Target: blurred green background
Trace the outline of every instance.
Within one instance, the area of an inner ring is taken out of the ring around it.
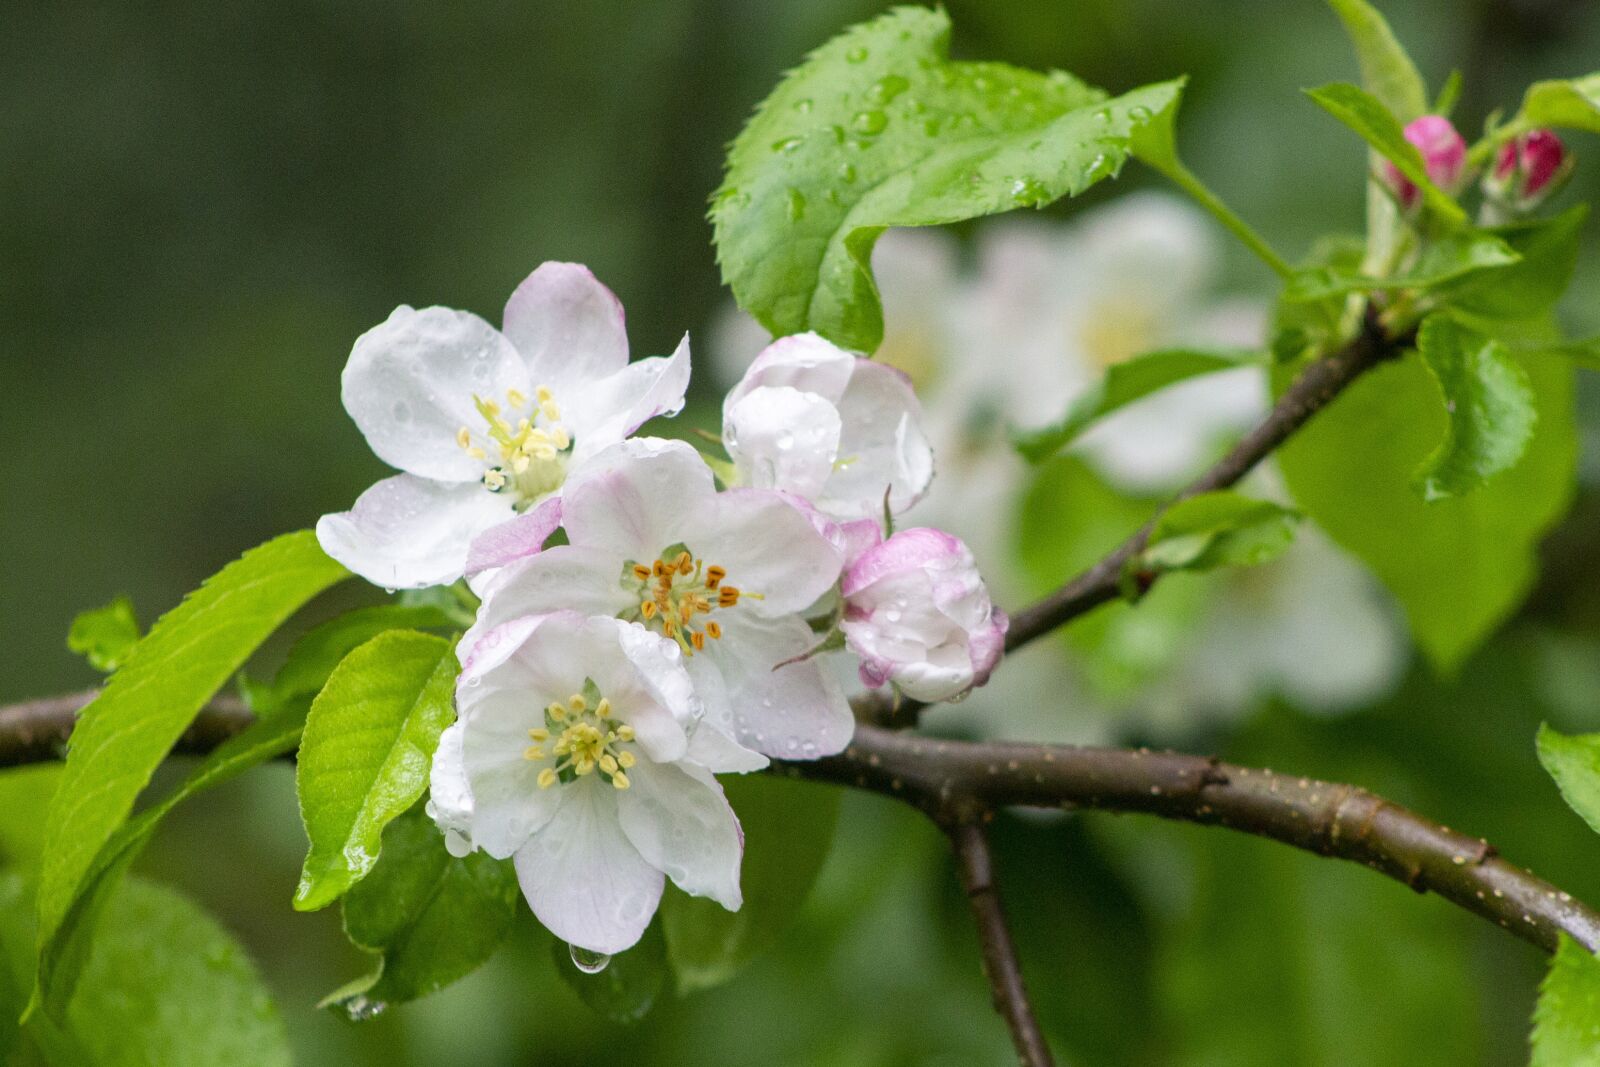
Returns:
[[[245,547],[344,507],[383,471],[339,406],[338,376],[353,339],[401,302],[470,308],[495,321],[506,294],[541,259],[585,261],[624,300],[636,355],[668,351],[686,328],[700,337],[723,302],[703,211],[727,142],[782,70],[838,30],[887,6],[862,0],[394,4],[236,2],[11,4],[0,46],[0,700],[88,686],[94,676],[62,643],[73,613],[128,592],[147,622]],[[1541,956],[1482,923],[1367,872],[1212,831],[1093,816],[1000,823],[1001,865],[1028,975],[1064,1062],[1087,1064],[1505,1064],[1521,1062]],[[367,966],[342,940],[334,913],[298,916],[287,907],[303,850],[289,768],[276,765],[177,815],[143,867],[187,890],[239,934],[269,975],[302,1063],[353,1065],[639,1063],[906,1065],[1008,1063],[1007,1037],[990,1010],[967,914],[937,833],[910,813],[874,797],[847,797],[839,843],[817,892],[785,943],[731,985],[671,1002],[627,1031],[597,1021],[556,978],[544,936],[528,919],[490,967],[436,997],[357,1025],[314,1009],[318,997]],[[1453,681],[1419,668],[1383,705],[1331,722],[1276,705],[1186,740],[1234,758],[1359,782],[1505,845],[1515,861],[1600,901],[1600,852],[1537,768],[1531,738],[1541,718],[1570,730],[1600,728],[1600,495],[1587,490],[1549,545],[1546,577],[1522,614]],[[1361,225],[1360,149],[1297,90],[1355,74],[1336,21],[1317,0],[949,0],[957,54],[1069,69],[1114,91],[1184,72],[1193,76],[1180,136],[1194,169],[1281,247],[1297,255],[1323,229]],[[1396,0],[1383,6],[1434,86],[1456,65],[1466,74],[1463,129],[1516,100],[1528,79],[1588,72],[1600,50],[1598,5],[1556,0]],[[1588,251],[1567,313],[1574,331],[1600,332],[1600,266]],[[1264,289],[1269,278],[1239,252],[1228,267],[1236,287]],[[1600,434],[1600,395],[1584,382],[1585,445]],[[1576,196],[1600,193],[1600,166],[1583,161]],[[1090,203],[1153,181],[1134,168]],[[702,374],[694,396],[709,407],[713,384]]]

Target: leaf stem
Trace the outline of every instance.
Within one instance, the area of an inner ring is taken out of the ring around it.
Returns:
[[[1281,278],[1288,279],[1294,272],[1292,266],[1277,253],[1258,232],[1236,214],[1182,163],[1175,160],[1169,164],[1156,167],[1211,214]]]

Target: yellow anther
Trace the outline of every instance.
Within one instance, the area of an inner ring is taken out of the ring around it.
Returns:
[[[619,739],[624,742],[630,742],[634,741],[636,736],[634,728],[630,725],[624,724],[618,727],[616,732]]]
[[[527,405],[528,399],[526,395],[519,390],[514,388],[507,391],[507,400],[512,407],[520,409]]]
[[[466,450],[469,457],[473,459],[481,461],[487,459],[487,453],[481,447],[471,446]]]
[[[661,622],[663,634],[668,637],[672,637],[676,634],[678,627],[676,622],[670,617],[663,616]]]
[[[528,732],[530,739],[536,742],[542,743],[548,740],[550,735],[547,729],[541,727],[530,729]]]
[[[631,783],[627,775],[619,770],[611,776],[612,785],[618,790],[625,790],[629,788]]]
[[[696,650],[703,650],[705,643],[705,634],[699,631],[695,631],[691,633],[690,638],[692,644]]]
[[[483,477],[484,484],[490,491],[500,491],[507,483],[507,478],[503,471],[497,468],[486,471]]]
[[[657,609],[656,603],[653,600],[641,601],[640,608],[641,614],[647,621],[655,616]]]
[[[726,569],[716,565],[706,568],[706,584],[709,589],[715,590],[723,579],[726,577]]]
[[[513,457],[511,461],[514,472],[519,475],[525,473],[530,465],[530,458],[523,454],[518,453]]]
[[[485,399],[474,396],[476,407],[486,420],[494,421],[499,415],[501,410],[498,404],[493,399]]]
[[[552,442],[555,448],[559,450],[565,450],[571,443],[571,439],[565,427],[557,426],[548,431]],[[560,416],[551,416],[553,418]]]
[[[650,568],[642,564],[635,563],[632,567],[632,574],[641,582],[647,581],[651,576],[651,572]]]
[[[567,714],[565,706],[559,702],[553,702],[546,709],[551,718],[558,722],[565,720]]]
[[[680,574],[687,575],[692,571],[692,556],[688,551],[682,551],[677,557],[674,564],[677,570]]]
[[[587,702],[582,694],[574,693],[568,700],[568,706],[573,713],[581,713],[587,710]]]
[[[523,758],[526,760],[535,761],[546,759],[546,753],[542,746],[531,746],[524,750]]]
[[[540,772],[537,778],[537,784],[540,789],[547,789],[555,785],[558,780],[558,773],[552,768],[547,767]]]
[[[611,705],[608,698],[602,697],[596,707],[595,712],[596,716],[602,719],[610,719]]]
[[[741,595],[741,591],[736,587],[730,585],[721,587],[718,591],[718,605],[721,607],[730,607],[736,605]]]
[[[606,754],[602,755],[599,761],[599,766],[602,771],[608,775],[615,774],[619,769],[619,764],[617,758],[607,752]]]
[[[652,563],[652,574],[657,577],[661,577],[665,576],[667,572],[666,565],[662,560],[658,559]]]
[[[596,767],[596,761],[591,757],[586,755],[579,758],[575,765],[574,770],[579,777],[592,774]]]
[[[553,401],[545,401],[540,404],[540,411],[548,420],[553,421],[559,420],[561,416],[560,409]]]
[[[627,769],[632,768],[636,762],[636,758],[632,752],[624,751],[617,755],[617,761],[622,768]]]
[[[553,400],[553,391],[547,386],[541,385],[536,388],[536,396],[541,404],[549,402]]]
[[[705,623],[704,628],[706,635],[712,639],[720,639],[722,635],[722,629],[719,623],[713,620],[709,620]]]
[[[471,435],[469,427],[463,426],[458,431],[456,438],[458,445],[463,449],[469,449],[471,446]]]

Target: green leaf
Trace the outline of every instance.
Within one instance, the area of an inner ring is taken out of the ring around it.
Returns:
[[[1588,212],[1587,205],[1579,204],[1551,219],[1511,225],[1487,231],[1515,252],[1516,260],[1505,266],[1471,274],[1441,290],[1450,307],[1484,317],[1520,321],[1547,313],[1566,291],[1577,260],[1580,240]]]
[[[569,946],[558,939],[552,939],[551,951],[557,971],[591,1010],[611,1022],[626,1025],[643,1020],[666,987],[668,973],[666,943],[661,931],[662,922],[651,923],[635,946],[610,958],[602,970],[589,975],[578,969],[572,959]]]
[[[1430,180],[1419,150],[1405,139],[1402,124],[1378,99],[1356,86],[1345,83],[1334,83],[1306,91],[1311,99],[1359,135],[1378,153],[1391,161],[1420,191],[1430,207],[1442,218],[1453,225],[1466,224],[1466,214],[1453,199]]]
[[[310,846],[293,904],[298,911],[325,907],[366,875],[377,861],[384,826],[403,813],[424,793],[439,735],[454,718],[452,699],[458,668],[451,641],[411,631],[387,631],[359,646],[341,662],[311,706],[298,761],[296,789]]]
[[[1600,1067],[1600,960],[1588,949],[1563,933],[1541,989],[1534,1015],[1531,1067]]]
[[[726,777],[722,784],[743,828],[746,846],[741,873],[743,905],[738,912],[729,912],[711,900],[687,896],[670,886],[661,906],[661,923],[678,990],[683,993],[709,988],[727,981],[775,943],[793,923],[831,849],[839,808],[838,790],[769,776]]]
[[[1535,545],[1570,504],[1576,456],[1572,369],[1559,360],[1524,361],[1542,428],[1516,467],[1468,496],[1427,503],[1413,491],[1411,476],[1446,433],[1446,416],[1438,404],[1438,386],[1420,360],[1405,359],[1388,363],[1368,372],[1285,444],[1277,456],[1294,502],[1338,542],[1364,561],[1401,602],[1419,644],[1438,668],[1451,670],[1519,603],[1536,575]],[[1279,388],[1289,380],[1280,373]]]
[[[1537,736],[1537,751],[1541,763],[1557,785],[1567,804],[1585,820],[1595,832],[1600,833],[1600,734],[1564,735],[1542,723]]]
[[[1448,235],[1429,244],[1412,268],[1401,274],[1380,278],[1372,277],[1351,266],[1331,264],[1297,270],[1284,290],[1283,299],[1292,302],[1307,302],[1352,292],[1412,289],[1428,290],[1461,277],[1474,277],[1493,268],[1504,268],[1517,263],[1521,257],[1508,243],[1492,232],[1473,230]]]
[[[509,932],[519,898],[518,883],[510,862],[492,859],[479,851],[460,859],[447,853],[442,834],[422,811],[414,809],[391,822],[383,835],[382,857],[368,876],[344,894],[343,927],[355,945],[380,957],[376,971],[345,986],[324,1000],[322,1006],[338,1005],[355,1018],[367,1018],[387,1005],[416,999],[458,980],[488,960]]]
[[[1600,133],[1600,72],[1578,78],[1540,81],[1530,86],[1526,92],[1521,110],[1511,125],[1519,130],[1549,126],[1569,128]]]
[[[457,624],[457,619],[444,608],[430,604],[385,604],[353,610],[309,630],[295,643],[271,684],[269,702],[273,707],[298,697],[312,697],[322,689],[334,669],[354,648],[390,629],[447,629]]]
[[[67,639],[69,650],[84,656],[95,670],[109,672],[117,669],[140,638],[140,630],[130,598],[123,596],[102,607],[79,613],[72,622]]]
[[[1178,382],[1201,375],[1236,368],[1255,354],[1247,352],[1214,353],[1185,349],[1172,349],[1152,352],[1111,366],[1099,384],[1074,398],[1063,418],[1051,426],[1029,431],[1014,431],[1012,437],[1016,449],[1033,464],[1043,462],[1066,447],[1093,422],[1124,406]]]
[[[132,878],[110,895],[104,933],[97,939],[82,980],[59,1026],[40,1016],[23,1029],[43,1049],[45,1062],[79,1067],[286,1067],[292,1061],[285,1027],[256,968],[234,938],[194,904],[171,890]],[[0,935],[7,969],[22,989],[31,978],[34,937],[27,904],[33,889],[15,874],[0,878]]]
[[[126,818],[137,795],[201,707],[279,625],[314,596],[350,575],[322,552],[312,531],[299,531],[268,542],[229,565],[156,623],[80,718],[73,732],[61,784],[47,818],[48,849],[42,861],[38,905],[40,945],[48,943],[74,902],[97,855]]]
[[[1272,502],[1247,498],[1233,491],[1215,491],[1181,500],[1158,517],[1146,546],[1130,567],[1158,572],[1183,570],[1204,571],[1223,566],[1246,566],[1262,564],[1281,555],[1293,540],[1294,525],[1300,516]]]
[[[1361,68],[1363,88],[1404,124],[1424,114],[1427,108],[1425,85],[1413,62],[1380,13],[1364,0],[1329,0],[1330,6],[1342,21],[1354,47]]]
[[[1527,451],[1537,417],[1532,389],[1526,373],[1501,343],[1474,332],[1447,316],[1436,314],[1425,320],[1419,332],[1418,347],[1424,362],[1439,384],[1448,416],[1444,438],[1417,471],[1413,482],[1428,502],[1462,495],[1482,486],[1490,478],[1513,468]]]
[[[1174,104],[1181,87],[1177,82],[1148,86],[1112,100],[1064,72],[1044,74],[993,64],[948,61],[949,19],[942,11],[905,7],[853,28],[824,45],[786,76],[758,110],[730,148],[724,183],[713,199],[711,214],[723,276],[741,306],[777,336],[813,329],[844,347],[871,352],[882,338],[882,311],[870,268],[871,247],[886,227],[936,225],[1052,202],[1116,174],[1129,153],[1129,134]]]

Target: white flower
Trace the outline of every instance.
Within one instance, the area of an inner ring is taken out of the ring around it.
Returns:
[[[551,262],[541,265],[517,288],[506,305],[502,332],[470,313],[438,307],[417,310],[404,306],[356,341],[342,377],[343,403],[377,456],[405,473],[378,482],[363,494],[350,512],[323,516],[316,531],[326,553],[377,585],[410,588],[453,582],[468,569],[469,546],[478,535],[521,515],[521,538],[541,543],[560,521],[556,506],[541,508],[596,453],[626,437],[649,418],[678,411],[690,376],[687,337],[672,356],[629,362],[623,312],[616,298],[581,265]]]
[[[751,769],[766,764],[762,755],[810,759],[842,750],[853,732],[853,717],[839,685],[814,658],[798,660],[819,643],[804,615],[838,580],[843,560],[830,526],[795,499],[764,489],[734,489],[718,493],[704,460],[686,443],[644,438],[624,442],[606,451],[570,480],[563,491],[563,523],[569,543],[522,559],[498,571],[485,586],[478,621],[462,642],[467,648],[483,633],[509,619],[567,608],[635,621],[677,642],[705,709],[705,726]]]
[[[676,645],[638,625],[614,619],[561,612],[511,621],[482,636],[465,658],[457,691],[458,721],[445,731],[434,759],[429,809],[456,855],[476,847],[496,858],[512,857],[522,890],[537,918],[554,933],[576,947],[605,955],[621,951],[637,942],[657,908],[666,876],[688,893],[713,898],[731,911],[741,907],[739,872],[743,846],[739,824],[712,772],[726,769],[713,748],[697,743],[698,703]]]
[[[765,348],[723,402],[723,439],[742,484],[791,492],[812,501],[823,513],[842,519],[881,517],[886,505],[892,513],[900,513],[920,499],[933,475],[933,454],[921,427],[920,407],[907,376],[891,367],[852,355],[811,332],[781,338]]]
[[[841,625],[849,648],[861,658],[860,673],[863,683],[874,688],[891,681],[908,696],[930,702],[957,699],[975,687],[983,685],[1001,658],[1008,621],[1004,613],[995,609],[969,550],[960,540],[936,529],[916,528],[901,531],[861,553],[850,564],[840,586],[846,607]]]

